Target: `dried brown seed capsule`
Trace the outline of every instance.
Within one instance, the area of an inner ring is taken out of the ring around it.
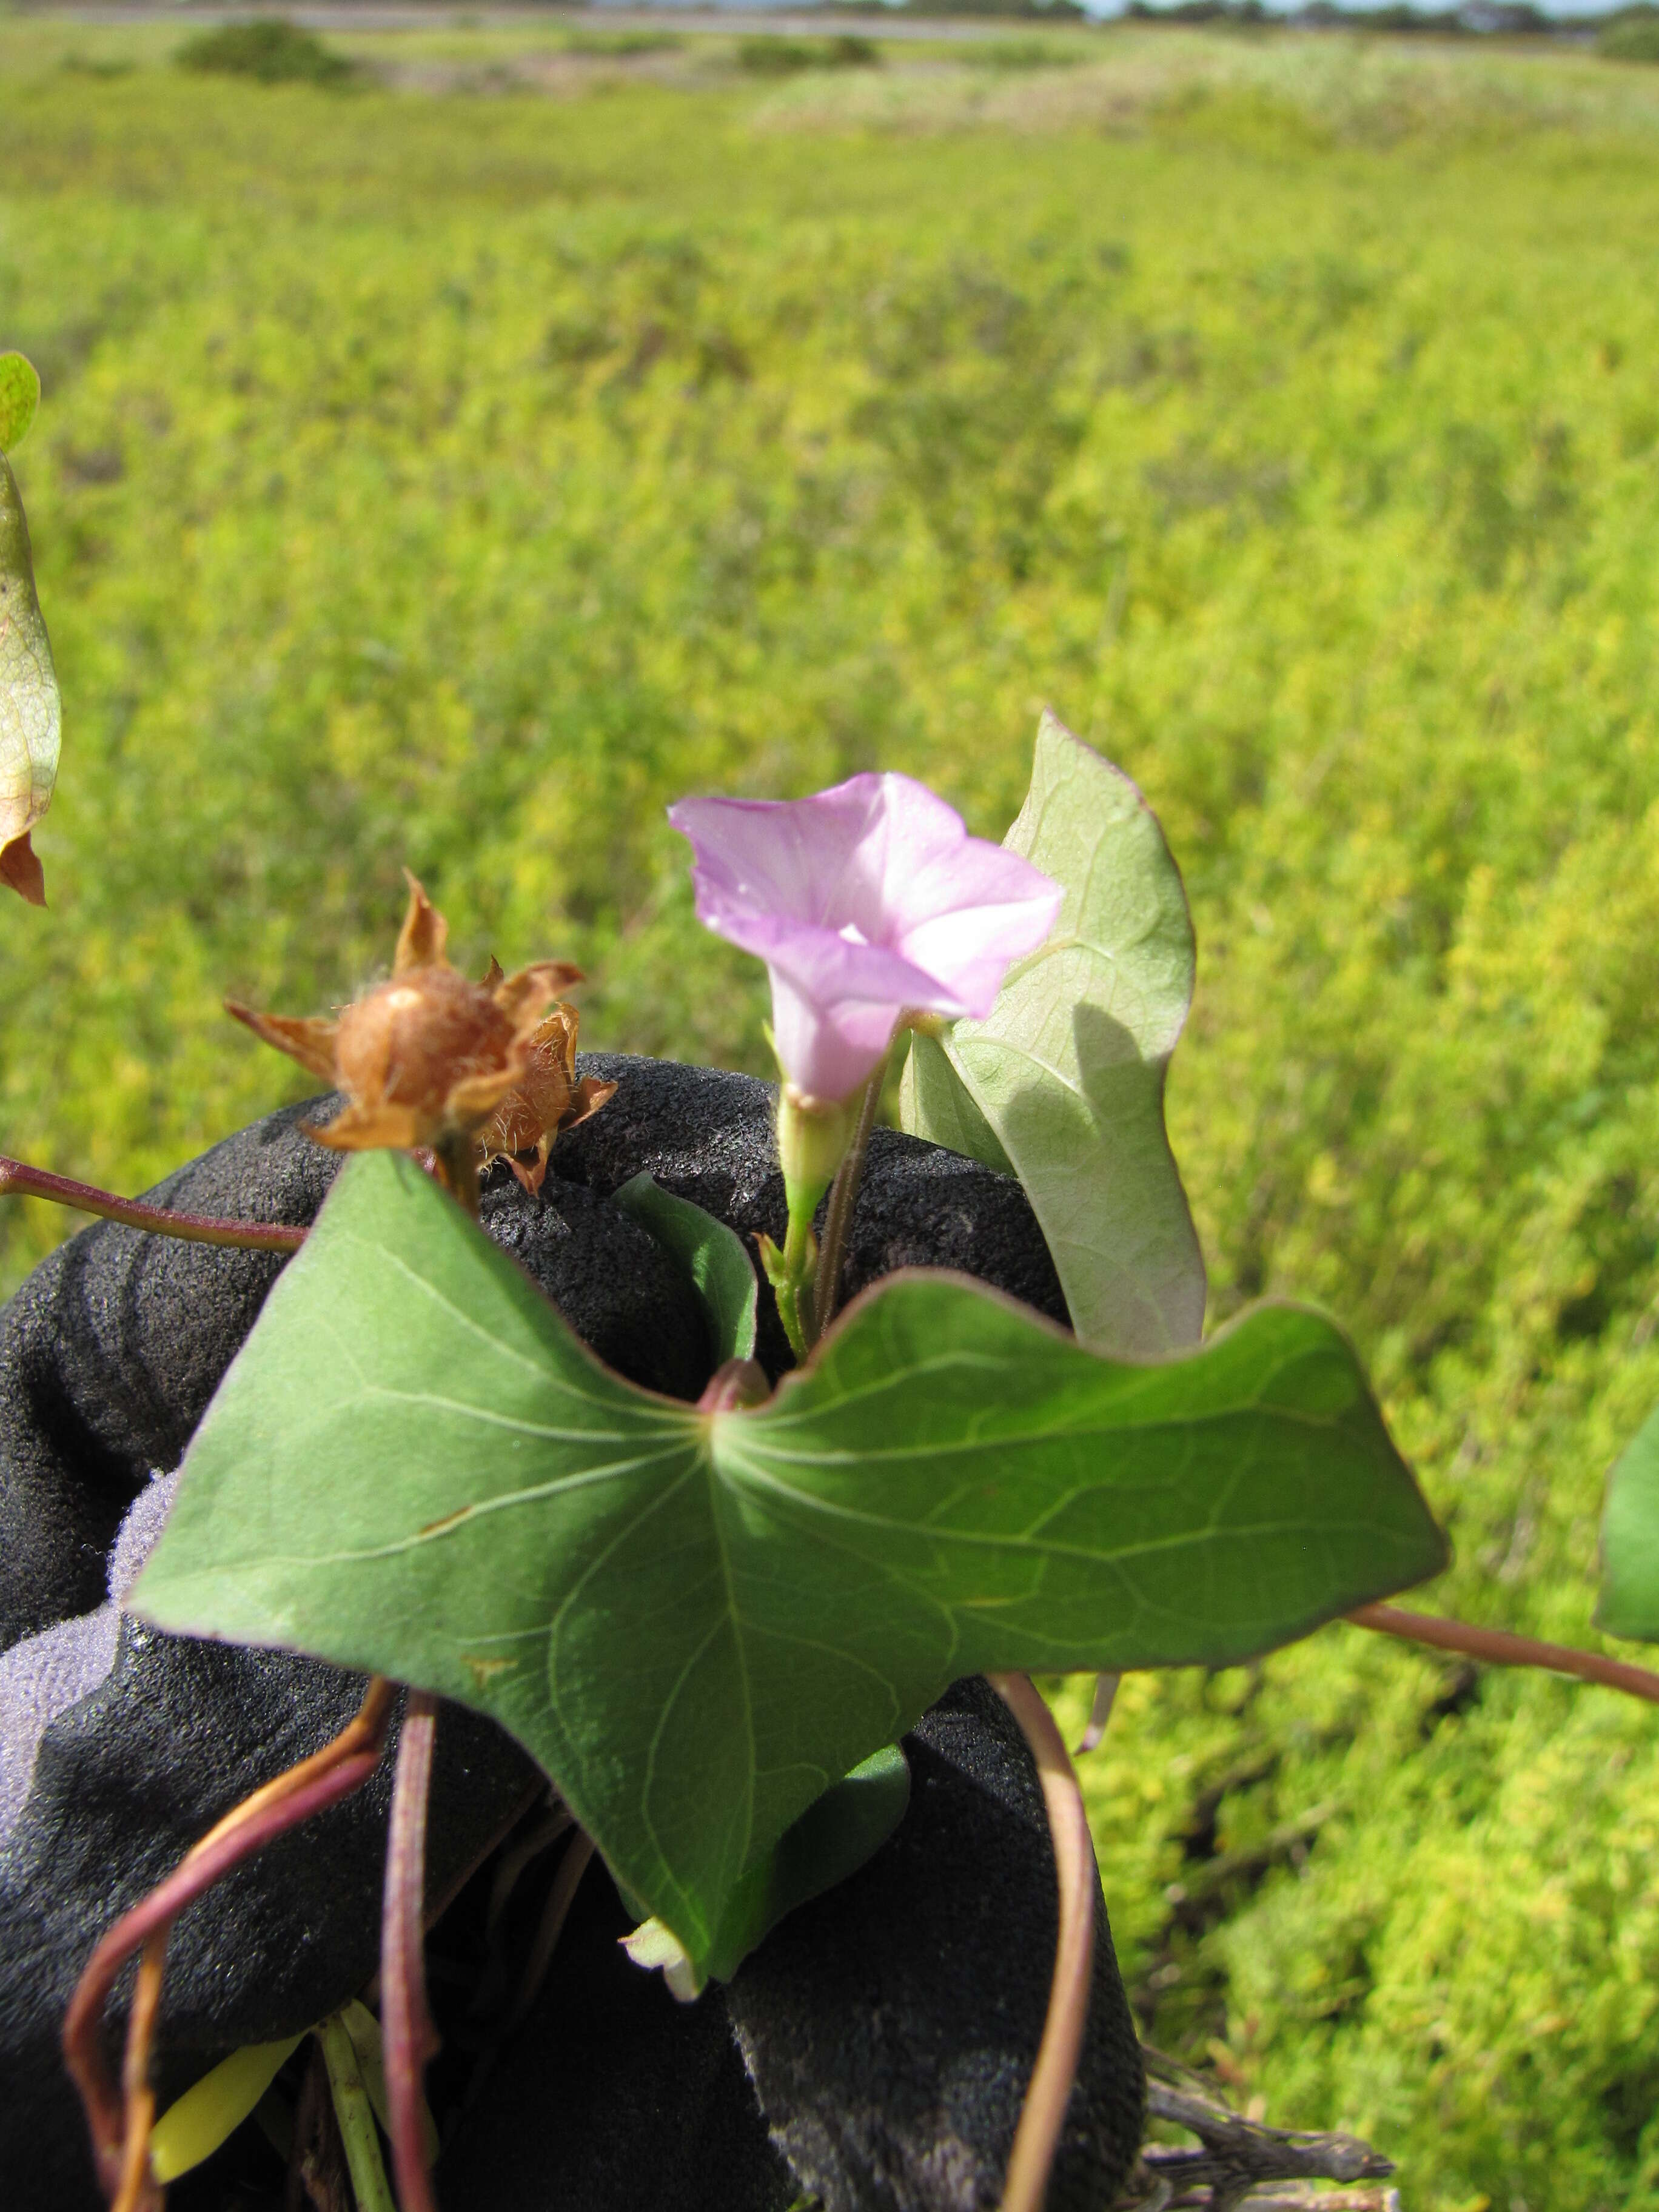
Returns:
[[[332,1149],[430,1148],[441,1162],[475,1182],[477,1162],[506,1150],[538,1153],[532,1188],[538,1187],[552,1133],[568,1121],[576,1093],[586,1093],[587,1112],[614,1086],[574,1085],[574,1011],[564,1006],[544,1022],[547,1004],[580,972],[567,963],[542,962],[506,977],[494,962],[483,983],[472,983],[450,966],[445,954],[447,925],[414,877],[390,980],[374,987],[331,1020],[269,1016],[228,1000],[227,1010],[266,1041],[344,1092],[348,1105],[331,1125],[308,1132]],[[489,1132],[511,1102],[510,1146],[494,1143]]]
[[[497,1109],[479,1139],[481,1168],[504,1158],[524,1188],[533,1194],[541,1188],[552,1142],[556,1134],[589,1118],[613,1095],[617,1085],[590,1077],[575,1079],[574,1065],[579,1018],[575,1009],[561,1002],[533,1032],[525,1071]]]

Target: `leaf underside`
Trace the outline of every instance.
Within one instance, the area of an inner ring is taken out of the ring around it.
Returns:
[[[1598,1625],[1608,1634],[1646,1641],[1659,1641],[1659,1412],[1654,1412],[1615,1464],[1611,1475],[1602,1528],[1602,1591],[1597,1614]]]
[[[723,1909],[709,1951],[706,1971],[717,1978],[729,1979],[742,1960],[787,1913],[834,1887],[863,1865],[896,1828],[908,1804],[911,1777],[903,1751],[896,1745],[878,1751],[811,1803],[771,1849],[746,1869]]]
[[[1047,1239],[1079,1341],[1115,1358],[1149,1359],[1198,1342],[1206,1299],[1204,1262],[1163,1120],[1165,1073],[1191,1001],[1194,968],[1194,935],[1179,872],[1152,813],[1133,783],[1045,711],[1038,732],[1030,793],[1005,842],[1060,884],[1064,904],[1048,943],[1013,970],[985,1022],[957,1021],[939,1042],[916,1036],[902,1087],[901,1114],[906,1129],[1018,1175]]]
[[[1011,1301],[943,1273],[894,1275],[854,1303],[802,1370],[759,1409],[710,1414],[636,1389],[596,1362],[526,1275],[407,1158],[372,1152],[349,1163],[201,1425],[168,1526],[128,1604],[161,1627],[297,1650],[394,1676],[493,1715],[540,1761],[630,1894],[671,1928],[703,1973],[742,1880],[813,1801],[876,1749],[896,1741],[957,1676],[987,1669],[1104,1669],[1242,1659],[1438,1570],[1444,1547],[1340,1333],[1312,1312],[1262,1307],[1187,1358],[1140,1370],[1107,1364]]]
[[[742,1242],[733,1231],[693,1203],[661,1189],[649,1174],[641,1172],[615,1190],[611,1199],[666,1250],[695,1290],[703,1312],[716,1366],[731,1360],[754,1358],[758,1296],[757,1277]]]

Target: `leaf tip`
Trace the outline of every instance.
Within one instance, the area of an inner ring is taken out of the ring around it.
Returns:
[[[27,830],[0,849],[0,881],[18,893],[27,903],[44,908],[46,903],[43,868],[32,847],[30,832]]]

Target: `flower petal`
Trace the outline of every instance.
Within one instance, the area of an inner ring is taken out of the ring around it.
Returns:
[[[905,957],[954,994],[968,1013],[978,1019],[988,1014],[1011,963],[1037,950],[1049,938],[1063,898],[1059,887],[1021,856],[980,840],[967,840],[950,861],[921,872],[907,890],[897,944]]]
[[[707,927],[767,962],[773,986],[775,1039],[787,1077],[802,1091],[829,1100],[849,1096],[886,1049],[900,1011],[908,1007],[952,1016],[988,1013],[1010,963],[1036,949],[1051,931],[1061,902],[1059,889],[1017,854],[969,836],[956,811],[912,778],[864,774],[809,799],[790,802],[688,799],[670,810],[670,821],[692,841],[697,914]]]
[[[703,893],[718,894],[726,907],[822,925],[833,912],[836,930],[871,902],[861,895],[867,873],[866,855],[883,811],[882,777],[866,774],[825,792],[799,801],[757,801],[711,798],[687,799],[669,810],[669,819],[694,845],[700,916]]]
[[[779,1060],[790,1082],[807,1097],[828,1103],[845,1100],[866,1082],[890,1044],[902,1008],[900,1004],[846,1000],[829,1006],[797,989],[775,969],[772,975],[773,1034]]]
[[[775,975],[783,975],[797,991],[826,1002],[857,1002],[896,1007],[915,1005],[954,1016],[965,1011],[952,991],[942,988],[937,978],[899,952],[883,945],[850,941],[820,926],[744,915],[731,928],[710,920],[708,925],[765,961]]]

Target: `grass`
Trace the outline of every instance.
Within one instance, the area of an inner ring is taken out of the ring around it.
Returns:
[[[794,793],[876,763],[927,777],[994,835],[1015,811],[1044,698],[1142,782],[1184,865],[1200,938],[1199,1003],[1171,1082],[1171,1120],[1213,1269],[1213,1322],[1266,1291],[1316,1297],[1352,1329],[1459,1552],[1431,1603],[1565,1639],[1587,1638],[1604,1468],[1659,1393],[1659,72],[1585,56],[1166,33],[1076,33],[1076,65],[1000,70],[892,41],[879,69],[746,80],[730,37],[637,56],[570,52],[561,29],[338,39],[364,73],[352,98],[175,70],[176,29],[0,21],[0,342],[33,355],[46,399],[17,462],[65,694],[64,771],[40,848],[52,908],[0,908],[0,1123],[9,1151],[130,1189],[295,1090],[217,1011],[224,991],[289,1012],[322,1009],[388,958],[407,860],[447,908],[465,957],[580,958],[592,1042],[763,1067],[758,979],[696,928],[664,804],[690,788]],[[1659,2201],[1659,1760],[1647,1711],[1547,1679],[1480,1678],[1339,1627],[1249,1672],[1132,1680],[1087,1777],[1119,1948],[1146,2025],[1289,2124],[1355,2127],[1401,2160],[1413,2212],[1632,2212]],[[67,1225],[33,1206],[0,1218],[9,1286]]]

